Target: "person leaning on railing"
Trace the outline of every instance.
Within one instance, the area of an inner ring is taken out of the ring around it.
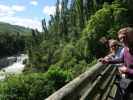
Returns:
[[[100,58],[99,61],[102,61],[104,64],[104,60],[106,64],[106,60],[107,61],[117,60],[118,58],[118,60],[122,58],[124,49],[123,48],[122,44],[116,40],[115,39],[112,39],[108,40],[109,54],[103,58]],[[126,76],[124,74],[120,74],[119,72],[116,73],[117,79],[119,79],[124,76]],[[123,64],[118,63],[120,64],[116,64],[114,65],[118,67],[116,68],[121,68],[119,67]]]
[[[122,42],[120,42],[114,39],[107,39],[106,37],[102,37],[99,41],[107,47],[105,48],[109,48],[109,50],[108,55],[103,58],[101,58],[98,60],[104,63],[105,61],[105,64],[107,59],[107,61],[110,60],[115,60],[113,59],[117,60],[115,59],[121,59],[123,55],[123,50],[124,52],[123,47],[124,41],[122,40],[124,40],[122,37],[120,41]],[[120,38],[122,36],[124,36],[120,34]]]
[[[133,28],[129,27],[125,27],[127,28],[123,28],[118,31],[118,36],[119,40],[123,42],[124,46],[123,56],[121,58],[109,60],[105,59],[102,59],[101,62],[105,64],[107,63],[108,64],[112,64],[123,63],[123,64],[119,69],[119,70],[121,74],[125,74],[126,75],[126,79],[129,79],[127,80],[126,81],[122,79],[120,83],[125,84],[126,84],[125,87],[126,87],[125,89],[126,93],[124,97],[126,98],[128,97],[127,94],[130,94],[128,93],[133,92],[133,83],[132,85],[133,79]],[[128,99],[123,99],[126,100]]]
[[[108,42],[109,44],[109,54],[107,56],[106,55],[104,59],[109,60],[120,58],[121,58],[122,55],[123,57],[123,48],[117,40],[111,39],[107,41],[110,41]]]
[[[127,76],[133,76],[133,67],[131,67],[133,64],[133,29],[131,27],[127,27],[122,29],[118,32],[118,36],[120,34],[125,34],[127,35],[123,38],[126,38],[122,40],[124,40],[123,45],[124,43],[124,47],[122,51],[123,52],[120,57],[121,58],[115,59],[110,59],[112,60],[105,59],[101,60],[102,63],[115,64],[119,63],[123,63],[123,67],[121,67],[120,71],[123,73],[127,74]],[[118,37],[120,40],[119,36]]]

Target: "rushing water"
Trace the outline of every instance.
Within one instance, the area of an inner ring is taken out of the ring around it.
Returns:
[[[28,59],[28,56],[24,54],[20,54],[22,55],[16,57],[16,61],[14,62],[12,62],[14,63],[4,68],[0,71],[0,80],[1,80],[5,79],[6,75],[13,74],[18,74],[22,73],[23,70],[25,65],[23,63],[24,60]]]

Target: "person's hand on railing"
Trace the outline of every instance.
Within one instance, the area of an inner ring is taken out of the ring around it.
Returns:
[[[126,74],[128,72],[128,68],[126,66],[122,66],[118,68],[119,72],[122,74]]]
[[[109,60],[105,58],[99,58],[101,59],[97,60],[103,64],[108,64],[109,62]]]
[[[122,78],[125,78],[126,76],[126,74],[128,71],[127,67],[123,65],[124,66],[118,67],[118,70]]]

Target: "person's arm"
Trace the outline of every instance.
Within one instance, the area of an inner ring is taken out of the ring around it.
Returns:
[[[129,68],[124,65],[125,66],[121,66],[119,69],[119,70],[121,73],[133,75],[133,69]]]
[[[98,60],[104,64],[116,64],[123,63],[123,58],[118,58],[110,59],[100,58],[102,59]]]
[[[110,59],[103,59],[101,62],[104,64],[117,64],[125,62],[124,61],[124,47],[120,52],[119,50],[120,54],[119,57]]]
[[[108,61],[107,60],[108,64],[114,64],[123,63],[123,58],[116,58]]]

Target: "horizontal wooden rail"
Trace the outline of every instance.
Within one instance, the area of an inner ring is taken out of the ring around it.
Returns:
[[[101,64],[102,63],[98,63],[92,67],[78,77],[73,80],[57,91],[47,98],[44,100],[102,100],[106,98],[106,100],[108,95],[109,95],[113,81],[115,77],[114,77],[115,75],[114,74],[116,70],[116,67],[113,67],[111,64],[110,66]]]

